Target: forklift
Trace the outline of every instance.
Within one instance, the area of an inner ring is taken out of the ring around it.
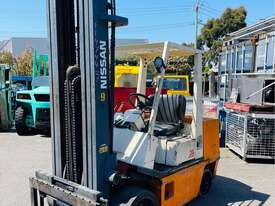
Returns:
[[[11,81],[10,82],[11,76],[11,67],[5,64],[0,64],[0,131],[4,131],[10,129],[12,125],[12,120],[13,118],[11,104],[11,85],[10,87]]]
[[[202,85],[201,81],[202,57],[201,51],[169,42],[153,45],[148,44],[148,51],[154,59],[154,63],[158,74],[158,81],[154,95],[149,97],[141,93],[130,94],[128,100],[136,108],[128,110],[123,113],[114,113],[114,93],[115,37],[116,27],[127,25],[128,19],[116,15],[115,0],[48,0],[48,18],[50,45],[50,83],[51,105],[51,123],[53,159],[53,174],[48,174],[38,170],[34,177],[30,177],[31,201],[32,206],[43,206],[47,199],[48,205],[115,206],[180,206],[186,204],[199,195],[206,196],[209,191],[218,164],[219,154],[218,119],[203,118]],[[190,115],[185,114],[186,102],[185,97],[181,95],[162,95],[161,91],[168,56],[173,54],[195,55],[195,57],[193,111]]]
[[[49,136],[50,132],[50,103],[49,84],[49,80],[47,72],[48,55],[44,55],[40,54],[38,59],[36,49],[33,56],[33,65],[32,74],[31,89],[27,89],[16,91],[15,114],[15,126],[17,134],[22,136],[29,135],[34,135],[39,133],[44,135]]]

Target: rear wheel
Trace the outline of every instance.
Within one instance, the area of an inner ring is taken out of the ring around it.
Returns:
[[[114,206],[159,206],[159,202],[158,199],[154,193],[149,190],[137,187],[127,187],[122,189],[117,193],[116,193],[111,205]]]
[[[18,107],[15,112],[15,127],[18,135],[22,136],[29,135],[31,133],[31,129],[26,126],[25,121],[26,114],[24,109],[22,107]]]
[[[51,137],[51,130],[50,129],[45,131],[44,132],[43,134],[47,137]]]
[[[212,173],[210,169],[205,169],[204,172],[202,179],[201,185],[200,188],[200,196],[203,197],[207,196],[211,188],[212,182],[212,177],[213,177]]]

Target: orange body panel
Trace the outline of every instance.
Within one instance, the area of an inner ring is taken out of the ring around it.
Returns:
[[[220,145],[219,140],[219,120],[217,119],[204,119],[203,124],[203,136],[204,144],[203,142],[204,148],[204,159],[210,162],[210,163],[215,161],[219,158],[220,154],[219,145]]]
[[[211,163],[216,162],[215,167],[216,171],[217,164],[219,157],[219,134],[218,125],[219,123],[217,119],[204,119],[203,124],[204,148],[204,160],[196,164],[161,179],[161,187],[160,196],[161,206],[180,206],[184,205],[192,200],[198,196],[201,182],[203,174],[205,167]]]
[[[169,176],[162,179],[161,194],[161,206],[181,206],[189,202],[193,199],[198,196],[200,186],[203,172],[206,165],[205,161],[182,170],[174,174]],[[166,192],[166,185],[171,184],[173,181],[174,187],[173,196],[167,199],[165,192]]]

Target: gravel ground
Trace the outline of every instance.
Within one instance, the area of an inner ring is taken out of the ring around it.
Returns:
[[[237,156],[226,149],[221,149],[221,158],[216,179],[214,179],[211,192],[206,198],[199,198],[190,203],[188,206],[263,206],[275,206],[275,165],[264,163],[245,163]],[[30,136],[20,137],[15,133],[0,133],[0,206],[26,206],[30,205],[30,195],[28,181],[28,177],[33,175],[36,169],[51,172],[51,139],[46,137],[38,136]]]

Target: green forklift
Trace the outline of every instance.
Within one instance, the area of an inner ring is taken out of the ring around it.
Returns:
[[[10,91],[10,73],[11,69],[8,65],[4,64],[0,64],[0,131],[6,130],[10,129],[12,125],[12,121],[13,117],[11,110]]]
[[[15,122],[15,127],[18,134],[22,136],[28,135],[43,134],[49,136],[50,134],[50,105],[49,82],[47,67],[48,57],[47,55],[41,55],[37,59],[37,52],[34,51],[33,69],[32,82],[32,90],[24,90],[16,92],[16,99]]]

